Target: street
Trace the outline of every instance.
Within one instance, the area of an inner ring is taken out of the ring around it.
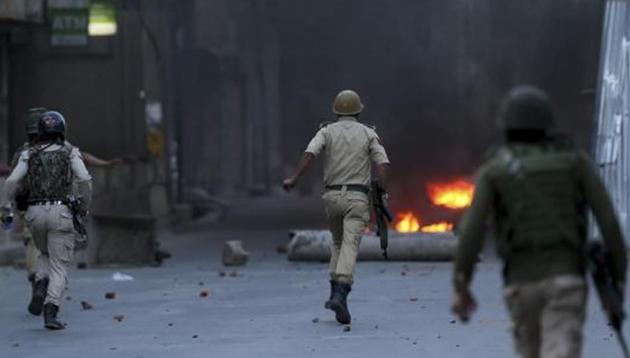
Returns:
[[[509,325],[500,294],[500,263],[491,257],[479,266],[474,288],[480,307],[471,324],[465,326],[455,322],[449,311],[451,296],[451,263],[359,263],[355,287],[349,298],[353,321],[349,332],[335,322],[333,314],[322,307],[328,293],[326,264],[291,263],[275,251],[276,246],[284,242],[289,228],[263,226],[243,229],[228,220],[226,225],[195,224],[173,233],[162,230],[160,237],[164,247],[172,251],[174,257],[159,268],[107,267],[73,271],[70,280],[69,300],[61,307],[61,319],[69,324],[65,331],[51,332],[43,328],[41,317],[32,317],[25,311],[29,294],[24,272],[8,268],[0,268],[0,319],[4,328],[0,340],[1,357],[348,357],[513,357]],[[620,357],[616,340],[605,323],[592,293],[586,330],[585,357]],[[220,262],[222,241],[240,238],[251,253],[249,265],[241,268],[223,268]],[[134,281],[114,281],[111,276],[117,272],[132,276]],[[81,301],[87,301],[94,308],[82,310]],[[115,299],[105,299],[106,292],[115,292]]]

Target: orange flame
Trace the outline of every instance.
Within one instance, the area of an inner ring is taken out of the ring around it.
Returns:
[[[441,222],[435,224],[424,226],[422,227],[421,231],[425,233],[440,233],[450,231],[452,231],[454,225],[450,223],[446,222]]]
[[[398,215],[398,220],[395,227],[398,232],[405,233],[409,233],[418,232],[420,229],[420,225],[419,220],[415,217],[413,213],[409,212]]]
[[[414,233],[418,232],[431,233],[437,233],[451,231],[455,225],[447,222],[442,222],[434,224],[423,226],[420,225],[420,220],[411,212],[407,212],[398,215],[398,220],[395,225],[396,231],[402,233]]]
[[[429,184],[427,188],[429,196],[434,205],[441,206],[451,209],[463,209],[470,206],[473,198],[474,190],[475,189],[473,184],[465,180],[458,180],[453,182],[444,184]]]

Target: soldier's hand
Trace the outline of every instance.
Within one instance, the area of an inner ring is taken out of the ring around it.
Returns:
[[[476,310],[477,306],[474,298],[468,289],[456,293],[454,302],[452,306],[452,310],[455,315],[463,322],[467,322],[471,319],[472,313]]]
[[[296,179],[292,177],[293,178],[288,178],[284,180],[282,186],[284,190],[288,192],[292,190],[295,186],[297,182],[297,180]]]

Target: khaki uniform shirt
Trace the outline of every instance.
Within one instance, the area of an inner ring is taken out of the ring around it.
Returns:
[[[377,164],[388,164],[389,160],[385,150],[380,141],[379,137],[373,129],[359,122],[354,117],[340,117],[339,120],[320,129],[308,145],[306,152],[311,153],[316,156],[324,152],[324,185],[360,185],[369,186],[371,179],[371,159]]]

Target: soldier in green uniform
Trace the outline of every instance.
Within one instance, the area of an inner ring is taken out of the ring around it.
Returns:
[[[454,275],[455,300],[452,309],[464,323],[469,320],[476,304],[469,288],[478,256],[484,239],[486,218],[492,213],[498,251],[504,263],[504,295],[513,324],[516,349],[520,357],[575,358],[581,356],[582,336],[587,296],[587,287],[585,277],[586,254],[587,209],[591,209],[602,233],[604,243],[611,252],[616,284],[623,291],[626,273],[626,250],[618,222],[611,202],[594,166],[588,156],[566,142],[551,138],[550,131],[553,127],[553,116],[550,103],[545,93],[535,87],[519,86],[512,90],[504,102],[499,118],[500,125],[506,136],[506,143],[482,166],[477,175],[475,198],[459,226],[460,243],[456,257]]]
[[[370,218],[369,191],[371,180],[371,161],[377,164],[377,173],[382,181],[386,181],[389,160],[379,138],[374,129],[358,121],[358,116],[363,110],[363,105],[357,93],[351,90],[345,90],[338,94],[333,105],[333,111],[338,117],[335,122],[324,123],[309,144],[294,175],[283,182],[284,189],[288,191],[294,187],[302,175],[310,166],[317,155],[324,154],[324,178],[325,192],[323,196],[333,241],[330,269],[331,295],[325,306],[335,312],[337,321],[343,324],[348,324],[352,321],[347,304],[347,298],[353,283],[353,274],[361,238]]]
[[[47,111],[41,115],[38,126],[37,142],[21,153],[17,164],[5,184],[8,200],[15,200],[18,189],[23,190],[27,195],[28,208],[25,215],[25,222],[32,234],[34,242],[41,253],[38,258],[34,293],[28,311],[37,316],[44,310],[44,323],[46,328],[53,330],[63,329],[64,325],[58,320],[57,316],[67,284],[68,269],[74,252],[75,238],[73,223],[73,215],[67,205],[68,198],[73,192],[73,184],[76,184],[78,194],[82,199],[82,210],[86,212],[92,195],[91,177],[85,166],[78,149],[65,142],[65,120],[59,112]]]

